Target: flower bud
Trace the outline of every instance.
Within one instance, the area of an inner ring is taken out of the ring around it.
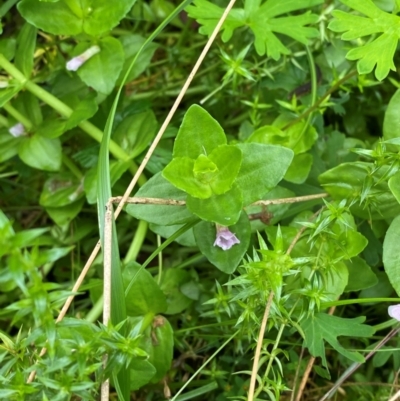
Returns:
[[[388,307],[388,312],[389,316],[399,321],[400,321],[400,304],[396,304],[398,305],[392,305]]]
[[[66,69],[70,71],[76,71],[88,60],[93,56],[98,53],[100,52],[100,50],[99,46],[95,45],[87,49],[86,51],[79,55],[73,58],[66,63]]]
[[[22,123],[18,123],[8,129],[9,132],[12,136],[17,137],[23,136],[26,134],[25,129],[25,128]]]

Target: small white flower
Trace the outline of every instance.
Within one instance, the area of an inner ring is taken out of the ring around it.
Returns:
[[[66,69],[70,71],[76,71],[88,60],[93,56],[98,53],[100,52],[100,50],[99,46],[95,45],[87,49],[86,51],[79,55],[73,58],[66,63]]]
[[[227,227],[217,224],[216,225],[216,231],[217,229],[216,239],[213,245],[218,246],[224,250],[229,250],[233,245],[241,243],[240,242],[240,241]]]
[[[6,80],[0,80],[0,87],[1,89],[6,88],[9,86],[9,82]]]
[[[9,132],[12,136],[17,137],[23,136],[26,134],[25,129],[25,128],[22,123],[18,123],[13,126],[9,128]]]
[[[389,316],[399,321],[400,321],[400,304],[396,304],[398,305],[392,305],[388,307],[388,312]]]

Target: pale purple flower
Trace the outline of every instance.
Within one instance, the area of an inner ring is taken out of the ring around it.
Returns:
[[[388,312],[389,316],[399,321],[400,321],[400,304],[396,304],[398,305],[392,305],[388,307]]]
[[[24,125],[22,123],[18,123],[13,126],[9,128],[9,132],[12,136],[17,137],[18,137],[22,136],[26,134]]]
[[[216,239],[213,245],[215,246],[219,246],[221,248],[225,251],[230,249],[233,245],[241,243],[240,242],[240,241],[227,227],[217,224],[216,223],[216,228],[217,232],[216,235]]]
[[[100,52],[100,47],[95,45],[87,49],[86,51],[79,55],[73,58],[66,63],[66,69],[70,71],[76,71],[88,60],[93,56],[98,53]]]

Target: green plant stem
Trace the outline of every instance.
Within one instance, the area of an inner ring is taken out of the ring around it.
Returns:
[[[87,314],[85,318],[86,321],[93,323],[97,321],[100,317],[102,313],[103,309],[103,295],[100,296],[100,297],[93,306],[92,308]]]
[[[10,126],[9,125],[8,119],[2,115],[0,113],[0,125],[6,127]]]
[[[330,308],[328,307],[337,306],[341,306],[353,304],[372,303],[379,303],[383,302],[398,303],[400,302],[400,298],[363,298],[361,299],[353,299],[341,300],[326,302],[321,303],[321,309]]]
[[[33,126],[33,125],[30,120],[23,115],[17,110],[9,103],[3,104],[3,108],[13,117],[19,122],[23,124],[25,128],[29,131]]]
[[[124,264],[126,264],[132,261],[136,260],[138,254],[146,237],[148,229],[148,224],[146,221],[140,220],[135,234],[132,242],[124,259]]]
[[[5,58],[3,54],[0,54],[0,66],[23,86],[38,98],[46,103],[64,117],[69,118],[73,111],[71,108],[51,94],[36,84],[29,80],[11,63]],[[79,124],[80,128],[99,143],[101,142],[103,134],[101,130],[88,121],[84,121]],[[109,146],[110,151],[117,159],[125,161],[130,159],[129,155],[113,141],[111,139]],[[130,171],[134,174],[138,168],[136,164],[133,160],[130,160]],[[146,178],[142,175],[139,179],[138,184],[142,185],[146,182]]]
[[[283,331],[286,326],[285,324],[282,324],[279,330],[278,334],[276,338],[271,352],[271,356],[268,363],[265,373],[265,377],[268,377],[274,358],[274,352],[277,348],[280,342],[281,336],[282,338]],[[258,391],[256,394],[257,397],[258,393]]]
[[[83,174],[75,164],[67,155],[63,154],[62,157],[62,161],[65,166],[80,180],[83,178]]]

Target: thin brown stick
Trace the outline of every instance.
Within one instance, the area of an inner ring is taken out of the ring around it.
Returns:
[[[293,386],[293,390],[291,394],[290,401],[294,401],[294,399],[296,391],[297,382],[300,372],[301,366],[301,362],[303,358],[304,353],[304,349],[302,346],[299,358],[298,365],[296,369],[295,376],[293,381],[294,385]]]
[[[103,260],[104,268],[103,291],[103,324],[107,326],[111,317],[111,276],[112,254],[112,209],[113,207],[112,202],[108,202],[106,207],[104,231],[104,239]],[[110,384],[108,379],[101,384],[101,401],[109,401],[109,392]],[[108,357],[104,354],[103,363],[104,367],[106,366]]]
[[[170,199],[159,198],[137,197],[129,197],[124,200],[121,196],[110,198],[110,202],[119,204],[123,201],[127,204],[142,204],[161,205],[182,206],[186,206],[186,201]],[[288,204],[320,199],[330,195],[326,193],[321,193],[319,194],[315,194],[303,196],[276,199],[266,200],[260,200],[253,203],[248,206],[264,206],[280,204]]]
[[[138,180],[168,125],[176,111],[183,97],[207,53],[216,37],[226,18],[236,1],[237,0],[231,0],[221,17],[198,59],[189,76],[182,88],[176,100],[163,124],[138,169],[121,200],[114,214],[114,219],[117,219],[125,203],[125,199],[127,199],[134,188]],[[85,277],[90,267],[97,255],[100,249],[100,241],[98,241],[78,279],[73,288],[72,292],[77,292]],[[74,298],[74,296],[70,296],[67,300],[57,318],[56,322],[60,321],[64,318],[66,313]],[[37,371],[32,371],[28,378],[27,383],[33,382]],[[46,347],[41,350],[40,356],[43,356],[47,352]]]
[[[307,364],[307,366],[301,381],[299,387],[295,401],[300,401],[304,390],[306,385],[311,371],[315,361],[315,357],[311,357]]]
[[[387,401],[395,401],[399,399],[400,397],[400,389],[399,391],[395,393],[393,397],[392,397]]]
[[[272,290],[269,295],[267,303],[265,309],[260,329],[255,353],[254,358],[252,370],[248,395],[248,401],[253,401],[254,397],[255,386],[258,368],[259,361],[261,353],[261,350],[265,332],[267,322],[272,302],[274,296],[274,292]]]
[[[353,70],[338,81],[314,104],[309,108],[293,120],[287,123],[282,129],[282,130],[286,130],[286,129],[300,121],[316,110],[322,103],[325,99],[326,99],[334,92],[346,81],[358,73],[357,70]]]

